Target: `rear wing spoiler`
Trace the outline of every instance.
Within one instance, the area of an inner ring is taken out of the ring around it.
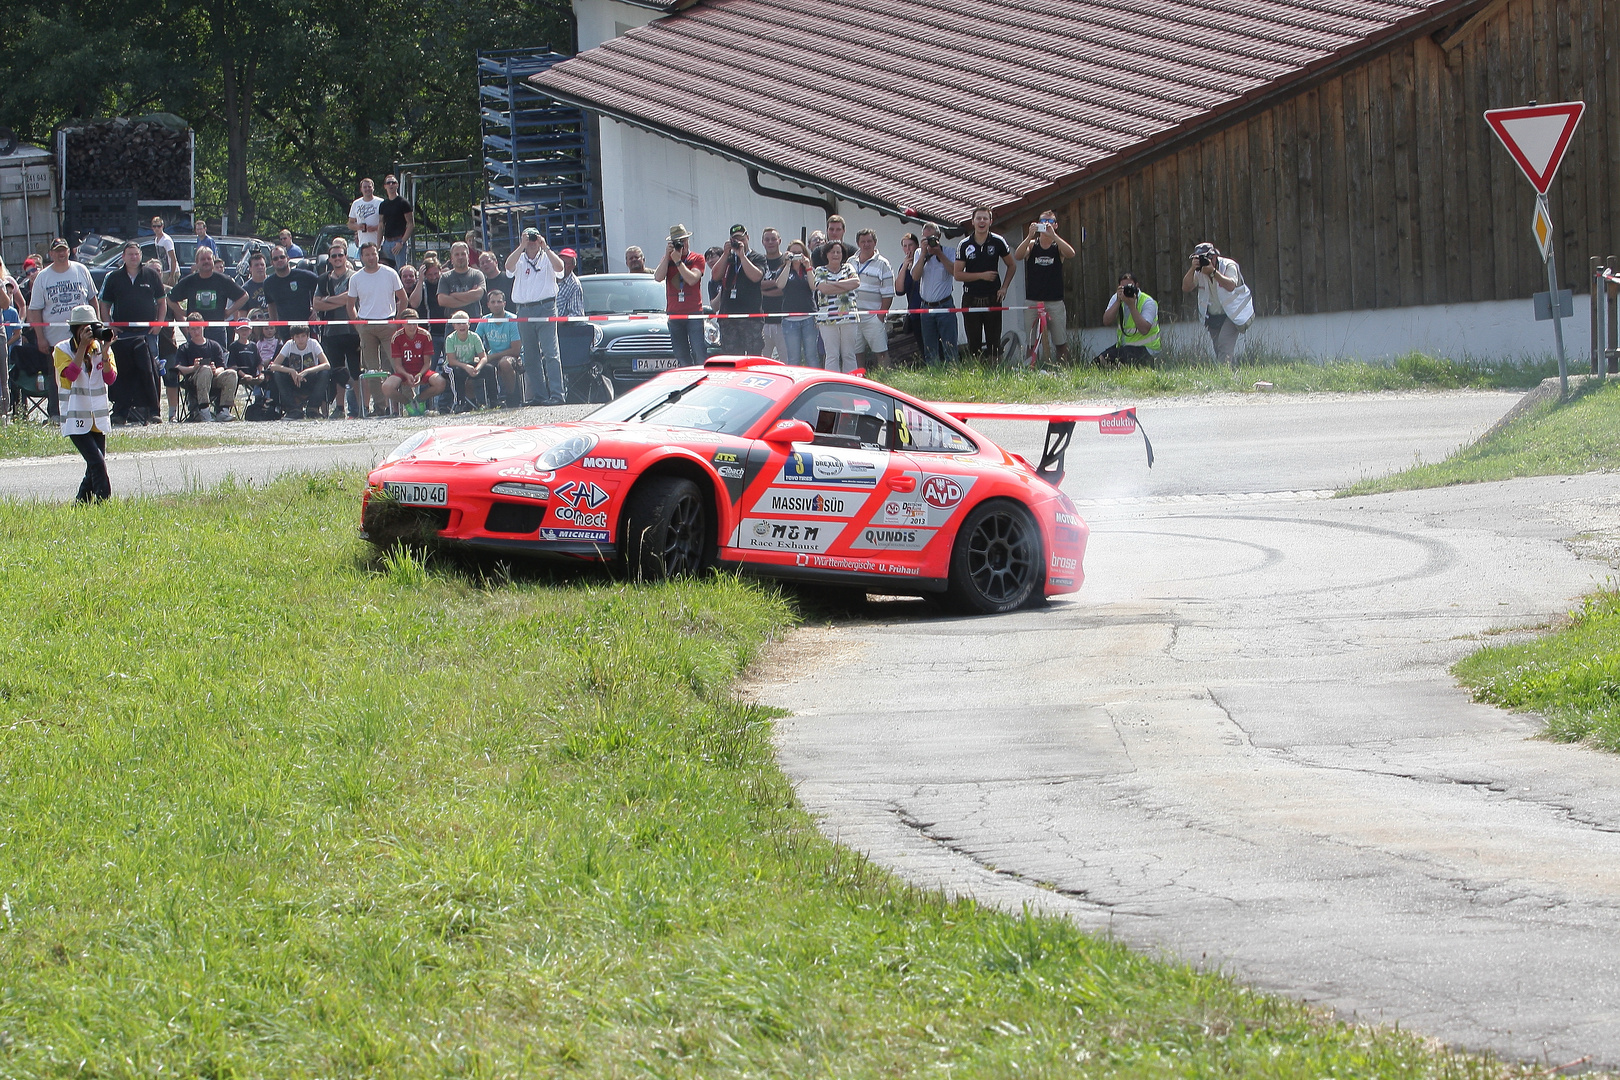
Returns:
[[[1097,423],[1100,434],[1126,435],[1141,432],[1150,469],[1154,463],[1153,448],[1134,407],[1105,412],[1084,412],[1060,406],[936,402],[932,405],[953,418],[966,422],[975,419],[1014,421],[1046,421],[1047,429],[1041,461],[1036,472],[1055,486],[1061,483],[1065,472],[1064,460],[1076,423]]]

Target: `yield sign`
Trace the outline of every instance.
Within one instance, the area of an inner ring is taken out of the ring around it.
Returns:
[[[1485,118],[1537,191],[1544,195],[1548,190],[1585,108],[1584,101],[1491,110],[1485,111]]]

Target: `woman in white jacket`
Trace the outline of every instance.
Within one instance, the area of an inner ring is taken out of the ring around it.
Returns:
[[[76,498],[79,502],[99,501],[110,497],[111,492],[106,463],[105,439],[111,428],[108,387],[117,381],[117,373],[110,346],[111,332],[97,317],[96,310],[88,305],[77,305],[69,313],[69,337],[53,348],[53,362],[58,382],[61,430],[72,441],[87,463],[86,473]]]

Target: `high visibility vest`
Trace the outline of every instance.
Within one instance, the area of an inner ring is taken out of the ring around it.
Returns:
[[[1142,346],[1156,351],[1160,346],[1160,327],[1156,318],[1147,333],[1138,333],[1134,319],[1121,302],[1116,325],[1119,346]],[[1153,299],[1150,295],[1140,290],[1137,299],[1139,311],[1142,304]]]

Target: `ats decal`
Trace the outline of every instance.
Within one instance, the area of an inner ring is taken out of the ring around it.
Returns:
[[[556,487],[556,494],[559,500],[570,504],[574,507],[592,510],[608,501],[610,496],[594,483],[587,481],[570,481]]]
[[[802,552],[821,552],[830,547],[844,527],[842,523],[803,522],[750,518],[743,521],[739,531],[740,547],[760,550]]]

